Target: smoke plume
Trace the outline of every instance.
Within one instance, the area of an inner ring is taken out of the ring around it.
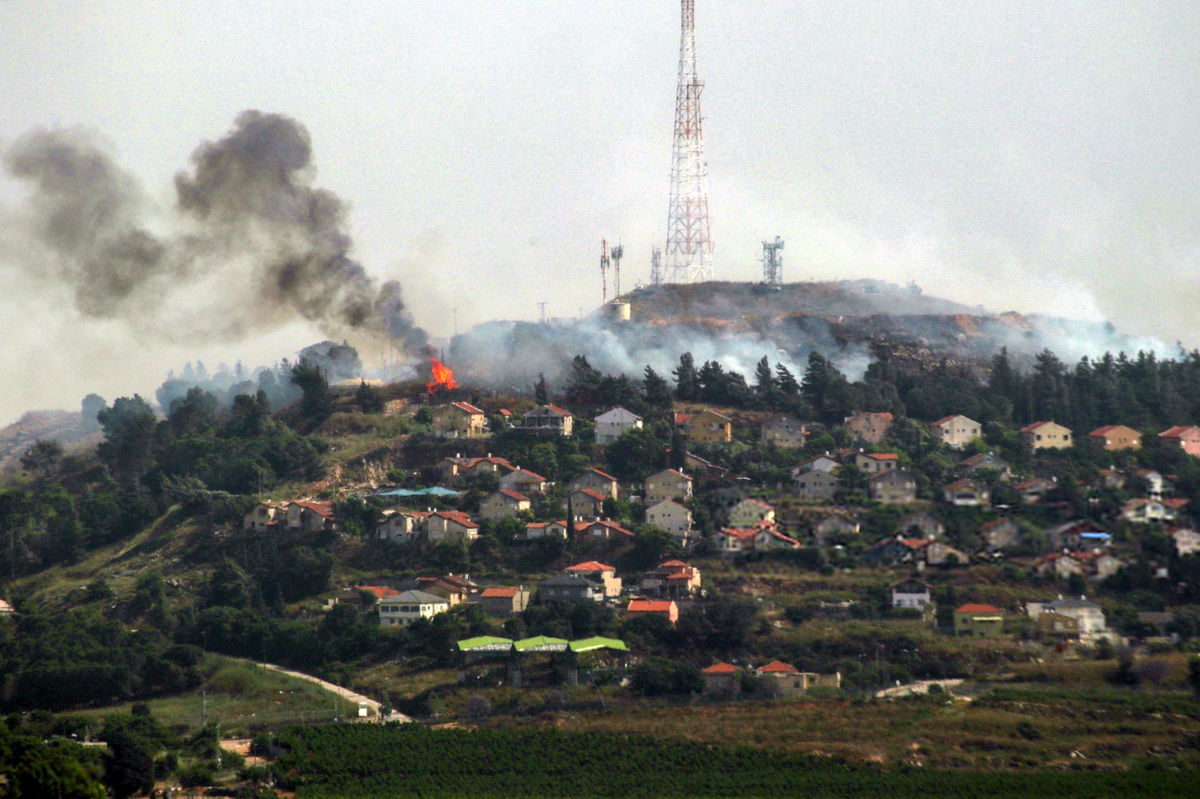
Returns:
[[[191,167],[175,175],[176,204],[169,209],[154,207],[133,177],[116,165],[108,148],[97,136],[81,130],[38,130],[22,135],[2,157],[5,169],[32,189],[26,206],[3,220],[5,246],[31,275],[69,287],[79,313],[88,318],[125,320],[137,332],[184,343],[212,340],[235,341],[250,332],[269,330],[303,318],[333,337],[354,329],[386,337],[411,351],[426,347],[427,336],[411,319],[397,282],[377,283],[351,255],[352,242],[346,228],[346,205],[334,193],[313,186],[312,146],[308,132],[298,122],[283,115],[246,110],[222,139],[202,143],[191,156]]]

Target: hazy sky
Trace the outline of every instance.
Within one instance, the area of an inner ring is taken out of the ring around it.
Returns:
[[[784,280],[876,277],[919,284],[928,292],[989,308],[1110,319],[1124,330],[1200,346],[1195,308],[1200,299],[1200,8],[1195,2],[1074,1],[936,2],[696,1],[716,279],[759,280],[762,239],[784,237]],[[398,279],[418,323],[443,336],[489,318],[534,319],[543,299],[551,316],[574,316],[600,303],[599,243],[602,236],[624,243],[623,289],[648,278],[650,246],[664,240],[680,15],[675,0],[348,3],[114,2],[80,4],[9,0],[0,3],[0,150],[35,128],[78,128],[103,138],[117,163],[164,209],[175,204],[173,179],[202,141],[222,138],[245,109],[284,113],[306,126],[313,144],[314,183],[347,201],[355,256],[379,281]],[[0,423],[30,408],[76,407],[84,392],[151,394],[166,372],[189,360],[271,362],[323,336],[310,325],[295,324],[237,342],[172,345],[137,338],[120,319],[99,323],[80,316],[65,288],[27,268],[21,243],[0,235],[4,290],[0,295]],[[0,177],[0,221],[27,214],[25,185],[7,174]],[[239,292],[234,280],[171,297],[180,304],[205,291]]]

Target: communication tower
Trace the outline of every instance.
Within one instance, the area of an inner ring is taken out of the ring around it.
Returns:
[[[784,248],[784,241],[777,235],[773,242],[763,241],[763,280],[766,285],[782,285],[782,257],[780,253]]]
[[[611,248],[609,255],[615,271],[615,289],[614,293],[615,297],[620,297],[621,293],[620,284],[620,262],[623,256],[623,246],[619,244]]]
[[[652,246],[651,253],[651,262],[650,283],[653,287],[663,284],[662,264],[661,260],[662,252],[662,248],[657,246]]]
[[[695,36],[694,32],[695,0],[682,0],[681,37],[674,130],[665,272],[664,281],[674,283],[691,283],[712,280],[712,251],[706,183],[707,165],[704,157],[700,97],[704,84],[697,78]]]
[[[602,275],[602,302],[607,304],[607,273],[610,266],[610,262],[606,240],[602,239],[602,252],[600,262],[600,267]]]

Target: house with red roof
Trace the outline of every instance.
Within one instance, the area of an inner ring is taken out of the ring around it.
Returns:
[[[844,418],[844,427],[851,438],[874,444],[881,443],[894,422],[894,416],[889,412],[860,412]]]
[[[799,696],[812,687],[840,688],[841,678],[840,671],[827,675],[801,671],[791,664],[776,660],[755,669],[756,677],[773,680],[771,684],[781,696]]]
[[[590,539],[597,540],[628,542],[636,538],[634,533],[614,521],[603,519],[587,522],[581,534]]]
[[[1088,435],[1088,440],[1108,451],[1114,451],[1128,449],[1141,449],[1141,435],[1138,431],[1123,425],[1106,425],[1091,431]]]
[[[586,561],[566,568],[567,575],[581,577],[602,586],[604,598],[614,598],[620,596],[622,585],[622,579],[617,577],[615,567],[596,561]]]
[[[490,494],[481,501],[480,508],[480,514],[481,518],[494,521],[506,518],[511,518],[531,510],[532,504],[530,498],[519,492],[507,489],[501,489]]]
[[[716,534],[715,539],[722,555],[731,556],[757,551],[761,552],[782,549],[793,549],[801,546],[801,542],[783,533],[772,523],[761,523],[752,527],[740,528],[729,527],[720,529]]]
[[[525,532],[525,538],[529,540],[546,537],[556,537],[564,539],[568,539],[568,524],[566,520],[548,522],[533,522],[526,525]],[[570,526],[575,535],[584,535],[586,532],[587,522],[576,521]]]
[[[746,528],[765,523],[769,524],[775,522],[775,510],[773,506],[761,500],[748,498],[740,501],[729,510],[728,517],[728,526],[736,528]]]
[[[957,507],[974,507],[987,506],[990,501],[990,491],[987,485],[967,478],[963,478],[946,485],[943,489],[943,497],[946,502]]]
[[[1166,443],[1181,447],[1188,454],[1194,456],[1200,456],[1200,427],[1188,425],[1184,426],[1174,426],[1158,434],[1158,438]]]
[[[523,468],[515,468],[514,470],[500,477],[500,488],[516,491],[525,494],[545,495],[550,483],[545,477]]]
[[[286,523],[288,528],[309,532],[335,530],[335,522],[332,502],[324,501],[298,500],[287,504],[286,513]]]
[[[612,499],[618,499],[619,483],[617,478],[597,468],[590,468],[571,479],[566,486],[572,491],[590,490]]]
[[[735,696],[740,693],[741,683],[741,671],[731,664],[724,662],[719,662],[701,670],[701,676],[704,686],[705,695],[728,698]]]
[[[568,411],[556,405],[546,404],[537,407],[523,414],[520,430],[527,433],[555,436],[571,436],[573,431],[573,415]]]
[[[479,525],[471,519],[469,515],[460,511],[443,510],[432,512],[427,518],[426,525],[427,537],[430,543],[434,544],[445,541],[460,543],[471,541],[479,537]]]
[[[1002,636],[1005,615],[1003,610],[990,604],[976,603],[967,603],[956,608],[953,613],[953,629],[956,636],[974,636],[994,638]]]
[[[867,452],[859,451],[854,458],[854,465],[866,475],[871,476],[899,468],[899,456],[895,453],[887,453]]]
[[[472,438],[486,435],[486,413],[481,409],[466,402],[452,402],[433,409],[433,421],[432,428],[435,434],[444,438]]]
[[[247,530],[264,530],[272,526],[284,526],[286,522],[286,503],[267,501],[257,503],[243,518],[243,527]]]
[[[679,560],[672,560],[661,563],[658,567],[643,574],[638,583],[638,591],[646,596],[676,599],[688,599],[698,595],[701,588],[700,569]]]
[[[677,603],[672,600],[656,600],[635,598],[631,600],[626,609],[627,615],[631,618],[639,616],[659,616],[665,618],[673,625],[678,621],[679,611]]]
[[[961,414],[944,417],[932,423],[931,428],[934,437],[947,446],[957,449],[961,448],[971,441],[982,437],[981,424]]]
[[[505,586],[489,586],[471,598],[471,602],[479,604],[488,615],[505,618],[521,613],[529,606],[530,592],[522,586],[513,587]]]
[[[571,512],[576,519],[598,519],[604,515],[604,504],[608,496],[595,490],[585,488],[569,492],[568,501],[564,501],[562,509],[566,510],[569,504]]]
[[[1022,428],[1019,433],[1022,442],[1029,451],[1035,451],[1043,449],[1063,449],[1073,447],[1072,430],[1052,421],[1039,421]]]
[[[414,511],[394,509],[384,509],[376,520],[375,532],[378,539],[383,540],[392,540],[409,541],[427,532],[426,524],[430,511]]]

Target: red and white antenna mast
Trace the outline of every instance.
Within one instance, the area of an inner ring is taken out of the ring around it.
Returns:
[[[674,131],[668,226],[663,281],[671,283],[691,283],[712,280],[712,250],[706,185],[707,165],[704,157],[700,97],[703,86],[696,73],[696,53],[694,29],[694,0],[682,0],[682,25]]]

